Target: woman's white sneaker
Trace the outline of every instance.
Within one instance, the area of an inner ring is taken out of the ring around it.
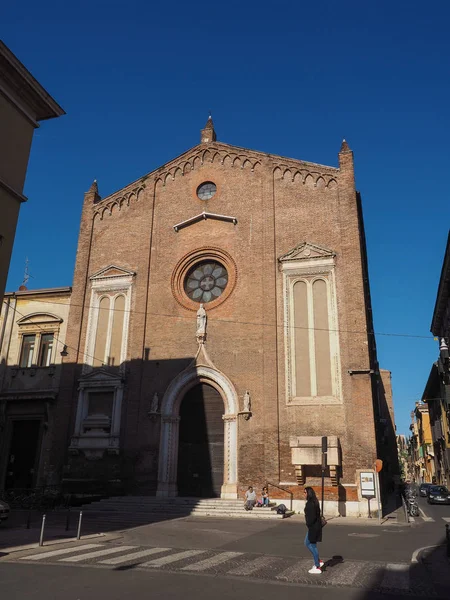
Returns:
[[[322,570],[321,569],[314,566],[314,567],[309,570],[308,573],[313,574],[321,574],[322,572]]]

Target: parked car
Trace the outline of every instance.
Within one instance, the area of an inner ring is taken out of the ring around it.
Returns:
[[[450,492],[445,486],[435,485],[431,485],[428,489],[428,504],[450,504]]]
[[[5,502],[1,500],[0,501],[0,523],[5,520],[9,517],[10,509],[9,505]]]
[[[419,495],[423,497],[427,497],[428,488],[433,484],[429,483],[422,483],[419,487]]]

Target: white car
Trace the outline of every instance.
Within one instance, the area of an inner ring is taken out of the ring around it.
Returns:
[[[5,502],[1,500],[0,501],[0,523],[5,520],[9,517],[10,509],[9,505]]]

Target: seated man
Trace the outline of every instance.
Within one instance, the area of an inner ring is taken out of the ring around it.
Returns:
[[[256,493],[250,485],[248,489],[245,493],[245,501],[244,506],[245,510],[252,510],[254,506],[256,503]]]

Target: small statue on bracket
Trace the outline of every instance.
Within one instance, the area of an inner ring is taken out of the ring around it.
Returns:
[[[155,392],[151,402],[150,412],[153,413],[158,413],[159,403],[159,398],[157,392]]]
[[[241,414],[243,414],[245,419],[245,420],[249,420],[252,414],[251,409],[251,399],[250,394],[248,390],[246,390],[243,397],[243,410]]]
[[[207,315],[203,303],[201,303],[196,315],[196,321],[197,325],[196,336],[197,342],[200,344],[206,342]]]
[[[244,404],[244,412],[251,412],[251,403],[250,394],[248,390],[246,390],[246,391],[243,398]]]
[[[155,392],[150,405],[150,409],[148,413],[148,414],[152,420],[155,420],[157,415],[159,411],[159,398],[157,392]]]

